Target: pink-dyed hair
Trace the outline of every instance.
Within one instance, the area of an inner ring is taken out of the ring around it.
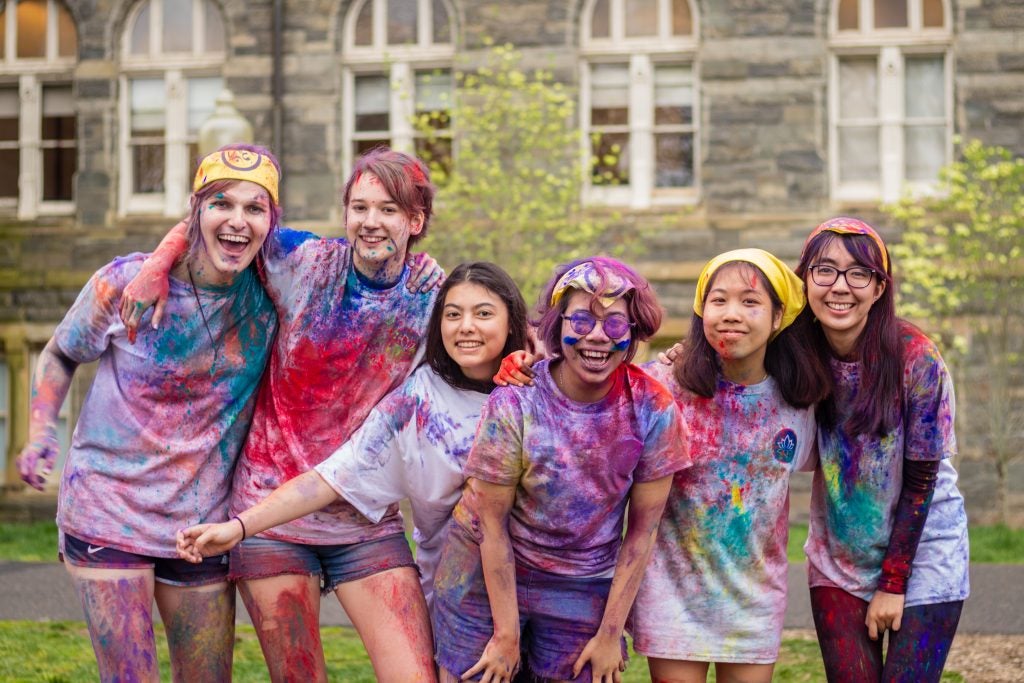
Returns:
[[[583,262],[591,262],[599,275],[602,288],[610,275],[618,276],[633,285],[633,289],[623,295],[627,305],[629,320],[635,324],[632,329],[630,343],[624,359],[629,363],[635,356],[639,343],[652,337],[661,325],[663,313],[652,287],[642,276],[625,264],[611,257],[595,256],[580,259],[557,267],[553,276],[544,288],[537,306],[537,319],[533,322],[538,328],[538,336],[544,344],[547,352],[553,358],[561,357],[562,320],[573,291],[566,292],[554,307],[550,304],[552,292],[564,273]],[[597,295],[592,295],[590,308],[597,315],[601,310]]]
[[[418,215],[422,215],[422,230],[416,235],[411,235],[408,241],[410,246],[426,236],[432,215],[432,206],[436,188],[430,180],[429,170],[424,162],[414,156],[384,147],[378,147],[369,151],[357,159],[343,192],[343,207],[347,210],[353,186],[363,174],[372,174],[380,180],[385,190],[406,216],[411,219]]]

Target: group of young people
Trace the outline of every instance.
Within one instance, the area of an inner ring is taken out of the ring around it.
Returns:
[[[933,342],[896,315],[889,251],[875,230],[858,219],[833,218],[810,233],[796,271],[760,248],[729,251],[710,260],[698,279],[690,331],[666,361],[632,364],[639,345],[657,333],[662,313],[649,282],[621,261],[596,255],[557,267],[531,316],[512,278],[492,262],[461,263],[446,278],[432,258],[408,254],[432,222],[434,189],[426,166],[413,156],[379,148],[358,159],[343,192],[345,238],[325,238],[280,227],[279,165],[266,148],[233,144],[203,158],[194,182],[190,216],[172,230],[153,254],[117,258],[92,277],[42,353],[33,384],[30,440],[18,459],[24,481],[40,488],[55,460],[57,415],[78,364],[100,360],[62,475],[58,514],[60,553],[83,605],[102,680],[158,680],[152,603],[165,623],[174,680],[230,680],[237,585],[256,629],[272,681],[327,679],[319,628],[320,595],[334,592],[362,638],[379,681],[618,681],[626,665],[626,630],[657,681],[704,681],[712,662],[720,681],[770,681],[782,638],[790,475],[796,469],[814,471],[808,553],[813,616],[830,681],[938,681],[968,591],[966,514],[949,458],[955,451],[952,380]],[[411,553],[397,504],[411,504],[417,555]]]

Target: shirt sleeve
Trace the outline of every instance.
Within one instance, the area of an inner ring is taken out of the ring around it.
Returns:
[[[643,453],[634,473],[634,481],[640,482],[653,481],[691,466],[689,450],[689,434],[673,398],[660,384],[650,381],[642,403],[639,408],[647,417],[640,423],[645,425]]]
[[[389,506],[409,496],[408,458],[414,449],[416,424],[416,399],[399,389],[386,396],[374,409],[350,439],[319,465],[314,468],[334,490],[372,522],[378,523],[387,512]]]
[[[264,251],[261,273],[267,291],[275,302],[288,308],[284,302],[294,293],[303,293],[318,287],[312,280],[314,274],[325,270],[338,270],[337,276],[344,277],[344,273],[335,265],[344,263],[348,242],[343,238],[324,238],[310,232],[294,230],[281,226],[267,238],[267,247]]]
[[[904,422],[905,426],[904,457],[910,460],[939,460],[955,455],[956,443],[954,428],[955,402],[952,380],[945,364],[931,340],[926,340],[926,347],[909,361],[905,387],[905,409]]]
[[[817,427],[815,407],[813,405],[801,411],[801,422],[799,434],[802,442],[798,446],[798,451],[793,464],[794,471],[809,472],[815,470],[819,461],[816,435]]]
[[[515,486],[523,475],[523,439],[524,423],[522,406],[520,401],[523,391],[537,392],[538,388],[498,387],[491,393],[483,410],[474,443],[469,455],[465,470],[467,478],[473,477],[489,483],[506,486]]]
[[[119,314],[119,305],[121,294],[127,281],[122,268],[128,259],[119,259],[103,267],[92,276],[54,332],[54,339],[60,349],[66,356],[79,363],[87,363],[96,360],[107,348],[113,335],[124,330]],[[141,254],[137,259],[141,265]]]

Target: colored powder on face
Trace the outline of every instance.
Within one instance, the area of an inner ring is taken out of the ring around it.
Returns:
[[[577,338],[572,336],[564,336],[562,342],[569,346],[574,346],[580,342],[581,338]]]
[[[617,352],[624,351],[628,348],[631,340],[627,337],[614,344],[612,348],[613,352]]]
[[[218,199],[224,199],[224,194],[221,192],[219,192],[214,196]]]

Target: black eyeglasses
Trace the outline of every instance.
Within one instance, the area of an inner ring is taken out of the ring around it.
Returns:
[[[596,317],[590,312],[586,310],[576,310],[570,316],[562,315],[563,319],[569,321],[572,330],[581,336],[585,336],[594,330],[599,321],[607,337],[612,340],[618,340],[626,336],[634,325],[624,314],[614,313],[602,319]]]
[[[840,275],[844,276],[847,283],[851,288],[864,288],[871,284],[876,271],[868,268],[857,266],[842,270],[826,265],[814,265],[807,268],[811,273],[812,280],[816,285],[826,287],[836,283]]]

